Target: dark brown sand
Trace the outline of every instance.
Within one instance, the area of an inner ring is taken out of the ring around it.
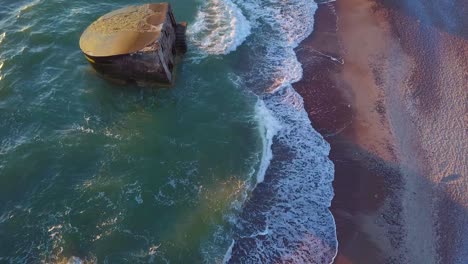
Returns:
[[[297,52],[304,69],[304,78],[293,86],[303,96],[306,109],[314,126],[331,145],[330,157],[335,165],[335,198],[332,205],[332,212],[336,218],[339,250],[335,263],[463,263],[468,224],[467,177],[468,143],[466,125],[467,74],[468,42],[462,16],[451,7],[444,10],[458,14],[449,24],[438,6],[429,2],[408,1],[346,0],[319,5],[316,15],[314,33],[302,43]],[[438,18],[431,22],[431,15]]]

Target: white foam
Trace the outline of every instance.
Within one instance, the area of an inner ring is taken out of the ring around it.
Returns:
[[[0,82],[3,78],[3,74],[2,76],[1,72],[2,69],[4,65],[3,59],[2,61],[0,56]],[[4,33],[0,34],[0,47],[3,42],[6,36],[6,32],[2,32]]]
[[[256,111],[256,118],[259,125],[259,129],[262,140],[263,152],[262,158],[260,164],[257,174],[257,183],[260,183],[264,181],[264,177],[267,169],[273,156],[272,152],[271,147],[273,143],[273,138],[281,128],[280,124],[275,118],[262,100],[258,100],[255,107]]]
[[[1,73],[2,68],[3,68],[4,63],[1,59],[0,62],[0,82],[3,78],[3,77]],[[1,43],[1,38],[0,40],[0,45]]]
[[[230,259],[231,258],[232,250],[234,246],[235,242],[233,239],[232,242],[227,251],[222,262],[223,264],[227,263]]]
[[[141,194],[137,194],[139,195],[135,196],[135,198],[134,198],[138,205],[139,203],[139,205],[143,204],[143,200],[141,196]]]
[[[17,12],[17,17],[19,17],[25,12],[37,5],[42,1],[40,0],[33,0],[35,1],[31,1],[31,2],[20,7],[19,8]]]
[[[74,256],[72,257],[69,259],[68,258],[67,264],[82,264],[84,263],[83,260],[79,259],[81,258],[75,257]]]
[[[269,232],[268,224],[265,228],[265,230],[257,232],[245,237],[241,236],[239,237],[244,238],[254,238],[258,236],[264,236],[268,235],[270,231]]]
[[[291,84],[302,78],[302,66],[297,59],[294,48],[312,32],[317,5],[312,1],[304,0],[235,0],[234,2],[243,10],[257,34],[252,36],[253,40],[246,43],[252,49],[250,62],[254,64],[251,71],[241,78],[245,86],[254,88],[261,99],[256,113],[264,116],[256,119],[266,128],[261,131],[264,146],[264,150],[261,168],[257,177],[258,182],[263,182],[266,168],[271,160],[271,143],[276,132],[275,142],[287,151],[287,160],[274,163],[276,176],[274,181],[267,182],[269,190],[274,193],[265,204],[253,208],[239,220],[235,242],[236,246],[231,255],[236,255],[236,261],[251,263],[267,263],[280,258],[280,262],[295,263],[317,263],[332,262],[336,254],[337,246],[335,222],[329,209],[333,195],[332,183],[334,175],[334,166],[328,158],[330,147],[320,134],[313,129],[303,105],[303,99],[293,88]],[[254,251],[251,247],[252,243],[257,247]],[[264,86],[259,91],[257,86]]]
[[[203,51],[209,54],[227,54],[235,50],[240,45],[241,45],[250,34],[251,28],[249,23],[238,7],[229,0],[208,0],[199,10],[196,19],[193,25],[189,27],[188,34],[192,42]]]
[[[0,34],[0,43],[1,45],[6,36],[6,32],[2,32],[4,33]]]

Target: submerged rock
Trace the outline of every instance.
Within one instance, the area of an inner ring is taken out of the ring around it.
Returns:
[[[109,13],[101,17],[93,23],[85,30],[80,39],[80,47],[90,64],[100,73],[107,77],[117,80],[143,82],[154,82],[168,84],[172,84],[174,77],[173,73],[176,55],[184,53],[186,49],[185,33],[186,23],[177,24],[170,4],[166,3],[148,4],[138,6],[130,6]]]

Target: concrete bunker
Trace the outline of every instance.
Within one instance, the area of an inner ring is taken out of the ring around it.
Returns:
[[[185,53],[187,48],[185,39],[186,23],[177,23],[169,3],[158,3],[126,7],[109,13],[101,17],[93,23],[85,30],[80,39],[80,47],[85,56],[96,71],[105,76],[115,80],[145,82],[151,82],[167,84],[172,84],[174,80],[174,68],[176,60],[176,56]]]

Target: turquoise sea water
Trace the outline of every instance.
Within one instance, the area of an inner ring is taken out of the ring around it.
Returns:
[[[191,261],[200,262],[203,257],[200,249],[214,239],[217,230],[225,224],[223,217],[258,164],[261,143],[253,111],[256,99],[237,89],[224,77],[229,70],[231,62],[228,58],[210,58],[198,63],[182,63],[178,69],[177,85],[172,89],[157,90],[134,87],[119,87],[100,79],[88,65],[77,45],[81,33],[89,23],[104,13],[132,2],[125,1],[107,1],[100,3],[88,1],[26,1],[8,4],[7,9],[2,11],[2,30],[5,35],[1,44],[0,120],[0,257],[15,262],[56,262],[74,256],[89,260],[96,259],[115,263],[124,259],[130,262],[152,260],[161,261],[165,259],[180,263]],[[180,20],[193,20],[197,4],[185,1],[174,7]]]
[[[311,1],[247,0],[171,0],[177,20],[189,22],[189,52],[177,67],[176,86],[171,89],[155,89],[115,85],[99,78],[87,63],[78,47],[79,36],[91,22],[105,13],[130,4],[141,4],[147,1],[71,1],[55,0],[13,1],[5,0],[0,11],[0,263],[63,263],[69,261],[92,263],[215,263],[227,262],[268,263],[274,260],[319,263],[318,258],[330,262],[336,250],[335,226],[328,208],[332,195],[333,166],[328,159],[328,144],[313,130],[302,106],[302,100],[289,85],[300,78],[302,73],[292,48],[311,32],[316,5]],[[283,178],[274,182],[264,177],[271,157],[271,143],[291,149],[291,161],[275,168]],[[257,198],[252,192],[257,184],[271,184],[272,196]],[[257,212],[243,206],[245,199],[267,205]],[[298,15],[302,24],[288,25]],[[282,26],[275,25],[273,17],[283,22]],[[303,253],[297,251],[300,247],[308,249]]]

